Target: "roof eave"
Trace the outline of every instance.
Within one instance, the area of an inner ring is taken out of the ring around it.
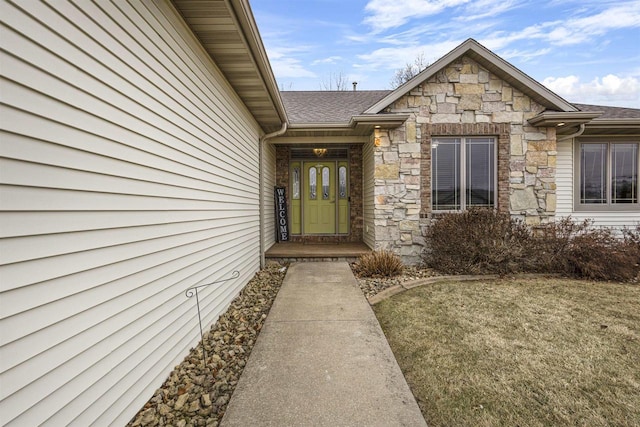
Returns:
[[[575,111],[571,112],[559,111],[545,111],[528,120],[531,125],[538,127],[552,127],[570,125],[578,125],[585,124],[602,115],[604,112],[591,112]]]
[[[280,119],[282,123],[287,122],[287,116],[274,73],[272,69],[263,43],[248,0],[230,0],[232,7],[236,10],[239,21],[252,51],[255,60],[267,90],[277,110]]]
[[[362,127],[381,128],[386,129],[395,128],[401,125],[409,118],[409,114],[366,114],[362,115],[357,115],[352,117],[349,124],[353,127]]]
[[[225,76],[231,86],[265,133],[279,129],[288,118],[264,47],[261,40],[248,0],[209,0],[203,1],[181,0],[172,0],[173,6],[182,16],[185,23],[196,37],[215,65]],[[221,30],[218,23],[222,18],[227,20],[226,26]],[[223,18],[213,11],[217,8],[225,11]],[[238,67],[244,69],[242,73],[238,73]]]
[[[319,123],[289,123],[288,129],[292,130],[307,129],[342,129],[340,128],[349,129],[352,127],[349,123],[339,122],[328,123],[330,122],[323,123],[321,122]]]
[[[293,123],[289,123],[289,129],[295,130],[300,129],[340,129],[338,128],[350,129],[363,126],[369,126],[372,128],[394,128],[399,126],[409,118],[409,114],[377,114],[373,115],[356,115],[351,118],[349,122],[327,122]]]
[[[616,126],[640,126],[640,118],[619,118],[617,119],[596,119],[589,123],[590,126],[607,126],[611,127]]]
[[[640,135],[640,118],[621,118],[617,119],[596,119],[586,124],[585,135],[615,135],[628,136],[633,135],[637,136]]]

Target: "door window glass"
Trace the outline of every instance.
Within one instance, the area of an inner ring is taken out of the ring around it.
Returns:
[[[339,169],[339,196],[342,200],[343,199],[347,197],[347,174],[346,167],[342,165]]]
[[[316,177],[317,171],[315,167],[311,167],[309,170],[309,198],[315,200],[317,196],[317,190]]]
[[[329,195],[330,189],[329,181],[330,179],[330,173],[329,168],[325,166],[325,167],[322,168],[322,183],[323,199],[325,200],[329,199],[330,193]]]
[[[300,168],[298,167],[294,167],[293,172],[292,195],[293,199],[300,199]]]

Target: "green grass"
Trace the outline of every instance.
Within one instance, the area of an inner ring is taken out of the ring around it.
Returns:
[[[528,279],[475,282],[446,282],[416,288],[383,301],[374,307],[377,316],[429,426],[640,426],[640,286],[636,285],[555,279]]]

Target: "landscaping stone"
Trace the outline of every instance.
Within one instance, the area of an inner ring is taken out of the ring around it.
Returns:
[[[367,298],[371,297],[389,288],[409,282],[438,275],[438,273],[431,269],[422,267],[412,266],[405,266],[402,274],[394,277],[385,277],[367,278],[359,276],[352,263],[352,269],[359,285],[359,286]]]
[[[229,401],[259,333],[285,276],[286,267],[276,264],[271,264],[255,275],[225,312],[204,336],[204,342],[207,358],[205,368],[202,361],[202,342],[192,349],[188,356],[169,375],[164,383],[129,423],[130,427],[163,426],[196,426],[217,427],[224,414]]]

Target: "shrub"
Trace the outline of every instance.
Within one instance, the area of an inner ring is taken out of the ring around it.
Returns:
[[[547,273],[558,273],[578,278],[584,278],[596,280],[610,280],[627,281],[635,278],[638,274],[640,251],[640,228],[623,230],[623,235],[616,236],[611,228],[594,228],[592,220],[585,220],[581,222],[576,222],[569,217],[537,227],[531,247],[535,261],[532,271]]]
[[[396,255],[390,251],[376,250],[360,256],[355,265],[355,269],[360,276],[365,277],[390,277],[398,275],[403,272],[403,265],[401,259]]]
[[[592,220],[587,219],[581,222],[576,222],[570,217],[564,217],[556,221],[541,225],[534,228],[533,237],[530,243],[530,250],[532,254],[532,261],[529,266],[531,271],[543,273],[566,273],[570,270],[566,256],[567,252],[571,246],[573,238],[577,235],[586,232],[593,224]]]
[[[425,254],[425,264],[442,272],[453,274],[480,274],[489,273],[506,274],[524,270],[528,262],[526,248],[531,239],[531,232],[522,222],[512,218],[508,213],[500,213],[492,209],[473,209],[459,213],[447,213],[438,218],[429,228],[427,232],[427,245],[429,249]]]
[[[638,254],[637,247],[634,248],[634,243],[624,238],[616,237],[610,228],[591,228],[576,235],[571,239],[570,244],[564,252],[566,263],[567,273],[575,277],[586,278],[596,280],[605,280],[628,281],[637,277],[638,271]]]
[[[627,250],[630,251],[634,257],[635,255],[636,263],[640,263],[640,223],[634,228],[623,228],[623,237]]]
[[[621,236],[616,234],[609,228],[595,228],[591,219],[577,222],[571,218],[565,218],[530,229],[520,221],[514,219],[508,214],[486,209],[473,209],[465,212],[442,214],[427,230],[427,249],[424,259],[427,265],[442,272],[452,274],[506,274],[522,272],[557,273],[578,278],[624,281],[637,280],[640,272],[640,224],[632,229],[624,229]]]

